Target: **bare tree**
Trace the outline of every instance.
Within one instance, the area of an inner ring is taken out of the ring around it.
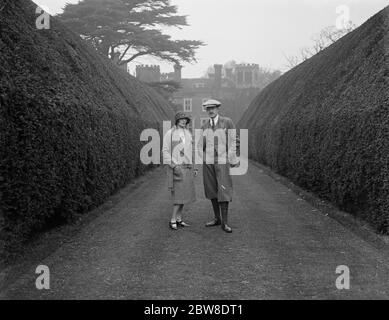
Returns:
[[[284,53],[284,56],[287,62],[287,68],[290,69],[294,68],[295,67],[299,64],[300,64],[300,60],[299,57],[291,55],[285,55]]]
[[[317,54],[329,46],[337,41],[341,38],[355,29],[356,25],[350,22],[346,28],[339,29],[334,26],[326,27],[319,33],[313,36],[312,39],[313,43],[311,47],[304,47],[300,49],[300,54],[297,56],[288,55],[283,54],[287,62],[287,67],[291,69],[295,67],[306,60]]]

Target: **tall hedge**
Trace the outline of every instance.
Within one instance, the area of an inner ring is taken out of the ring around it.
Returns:
[[[248,128],[250,157],[267,165],[304,188],[311,190],[345,210],[368,221],[383,233],[389,233],[389,82],[388,78],[389,70],[388,24],[389,6],[370,19],[360,27],[323,51],[290,71],[270,85],[256,97],[238,124],[239,128]]]
[[[108,59],[100,56],[77,36],[60,24],[55,18],[51,18],[51,29],[38,31],[35,26],[36,14],[36,5],[28,0],[6,0],[0,14],[0,189],[0,217],[3,224],[0,228],[3,240],[14,243],[19,242],[49,225],[70,219],[102,203],[116,190],[124,186],[133,178],[143,173],[146,169],[139,159],[141,145],[140,134],[143,129],[151,127],[160,129],[162,121],[173,118],[173,112],[169,103],[153,90],[117,68]]]

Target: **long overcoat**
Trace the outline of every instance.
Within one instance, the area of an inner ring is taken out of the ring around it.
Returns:
[[[214,130],[213,129],[210,121],[205,122],[202,127],[202,130],[204,130],[203,145],[197,147],[202,149],[204,154],[203,171],[203,178],[205,195],[207,199],[218,199],[219,202],[228,202],[232,201],[233,187],[232,178],[230,174],[230,164],[236,164],[238,161],[236,157],[236,135],[230,130],[235,128],[233,121],[229,118],[220,116]],[[212,164],[207,163],[207,156],[209,153],[207,150],[207,146],[214,154],[214,163]],[[218,149],[220,144],[222,144],[222,148]],[[214,138],[215,134],[218,138]]]

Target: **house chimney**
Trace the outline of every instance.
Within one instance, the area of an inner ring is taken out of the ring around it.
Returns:
[[[214,65],[215,73],[215,88],[216,90],[220,90],[221,89],[222,79],[222,71],[223,65],[216,64]]]
[[[175,81],[180,83],[182,79],[182,66],[178,64],[175,64],[174,67],[174,79]]]

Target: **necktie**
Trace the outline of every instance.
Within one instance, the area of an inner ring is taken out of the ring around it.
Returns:
[[[214,130],[215,129],[215,125],[214,118],[212,118],[212,129]]]

